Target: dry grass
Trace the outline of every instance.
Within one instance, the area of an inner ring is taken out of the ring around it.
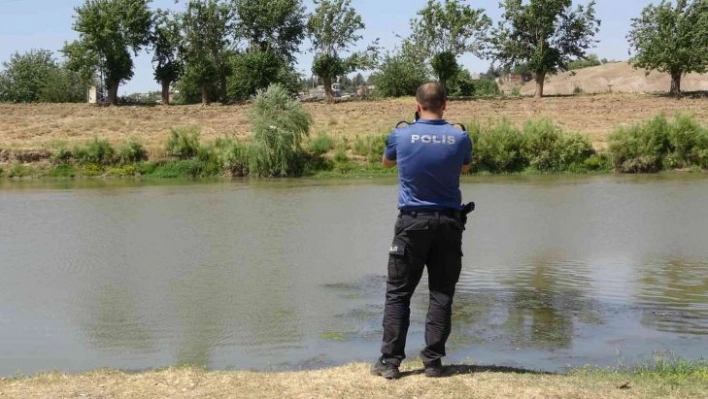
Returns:
[[[135,374],[110,371],[99,371],[76,375],[50,374],[18,379],[0,379],[0,395],[4,398],[244,398],[466,398],[587,398],[600,399],[623,398],[705,398],[708,393],[707,386],[672,386],[657,379],[643,379],[618,375],[586,373],[570,375],[546,375],[540,374],[490,371],[482,368],[460,373],[448,378],[429,379],[420,374],[418,369],[400,380],[390,381],[368,375],[368,365],[356,364],[325,370],[279,373],[260,373],[236,371],[210,372],[194,369],[173,369]]]
[[[49,148],[61,143],[84,143],[96,137],[106,139],[116,144],[126,142],[130,136],[138,137],[152,154],[163,148],[169,130],[174,127],[193,125],[201,126],[205,140],[223,136],[243,136],[249,134],[251,127],[248,119],[249,105],[218,106],[206,107],[197,106],[149,107],[145,106],[97,107],[85,104],[53,104],[19,105],[0,104],[0,148],[30,149]],[[617,94],[611,95],[568,97],[553,97],[537,100],[530,98],[500,98],[451,103],[446,117],[451,121],[467,123],[475,121],[486,123],[505,117],[518,125],[531,118],[547,117],[565,129],[588,134],[597,145],[602,146],[606,135],[617,125],[630,124],[649,119],[662,112],[671,115],[679,111],[691,113],[700,123],[708,123],[708,99],[684,99],[680,101],[651,95]],[[393,100],[342,103],[333,105],[317,104],[305,104],[314,117],[313,133],[326,132],[336,137],[386,133],[401,119],[411,119],[415,103],[413,97]]]

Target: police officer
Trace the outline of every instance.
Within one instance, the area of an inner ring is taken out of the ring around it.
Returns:
[[[446,108],[444,88],[438,83],[426,83],[417,90],[417,109],[420,119],[410,126],[394,130],[388,138],[382,162],[385,167],[399,166],[398,216],[395,226],[394,236],[389,253],[386,295],[383,322],[383,339],[380,358],[371,366],[371,374],[391,379],[400,377],[399,366],[405,357],[405,348],[410,315],[410,300],[423,274],[423,269],[427,265],[430,296],[425,326],[425,348],[420,355],[425,367],[425,376],[440,377],[443,372],[441,358],[446,355],[445,346],[451,330],[451,308],[456,285],[461,271],[461,245],[465,217],[462,213],[460,182],[460,174],[468,171],[471,160],[472,142],[467,134],[451,125],[442,118]]]

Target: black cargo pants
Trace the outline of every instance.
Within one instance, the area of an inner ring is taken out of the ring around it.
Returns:
[[[455,287],[460,275],[461,269],[463,223],[457,212],[431,212],[405,213],[401,212],[396,222],[394,238],[389,253],[387,285],[383,324],[382,357],[392,364],[399,365],[405,357],[405,348],[410,316],[410,304],[411,298],[421,278],[427,264],[430,296],[425,328],[425,338],[426,346],[420,356],[424,363],[432,362],[446,355],[445,346],[451,330],[451,312]]]

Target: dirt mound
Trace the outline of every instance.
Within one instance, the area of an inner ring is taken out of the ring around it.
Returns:
[[[544,95],[569,95],[579,91],[592,94],[601,93],[646,93],[669,92],[671,80],[669,74],[652,71],[648,76],[645,69],[635,69],[626,62],[615,62],[593,67],[576,70],[546,77]],[[690,74],[682,78],[682,91],[708,91],[708,74]],[[531,81],[524,84],[520,89],[522,95],[535,95],[535,82]]]

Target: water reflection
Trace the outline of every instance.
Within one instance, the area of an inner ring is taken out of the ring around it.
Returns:
[[[642,324],[646,325],[661,331],[682,334],[695,334],[708,335],[708,262],[699,262],[682,259],[670,259],[666,261],[645,264],[641,267],[642,271],[639,280],[640,285],[636,297],[642,308]]]

